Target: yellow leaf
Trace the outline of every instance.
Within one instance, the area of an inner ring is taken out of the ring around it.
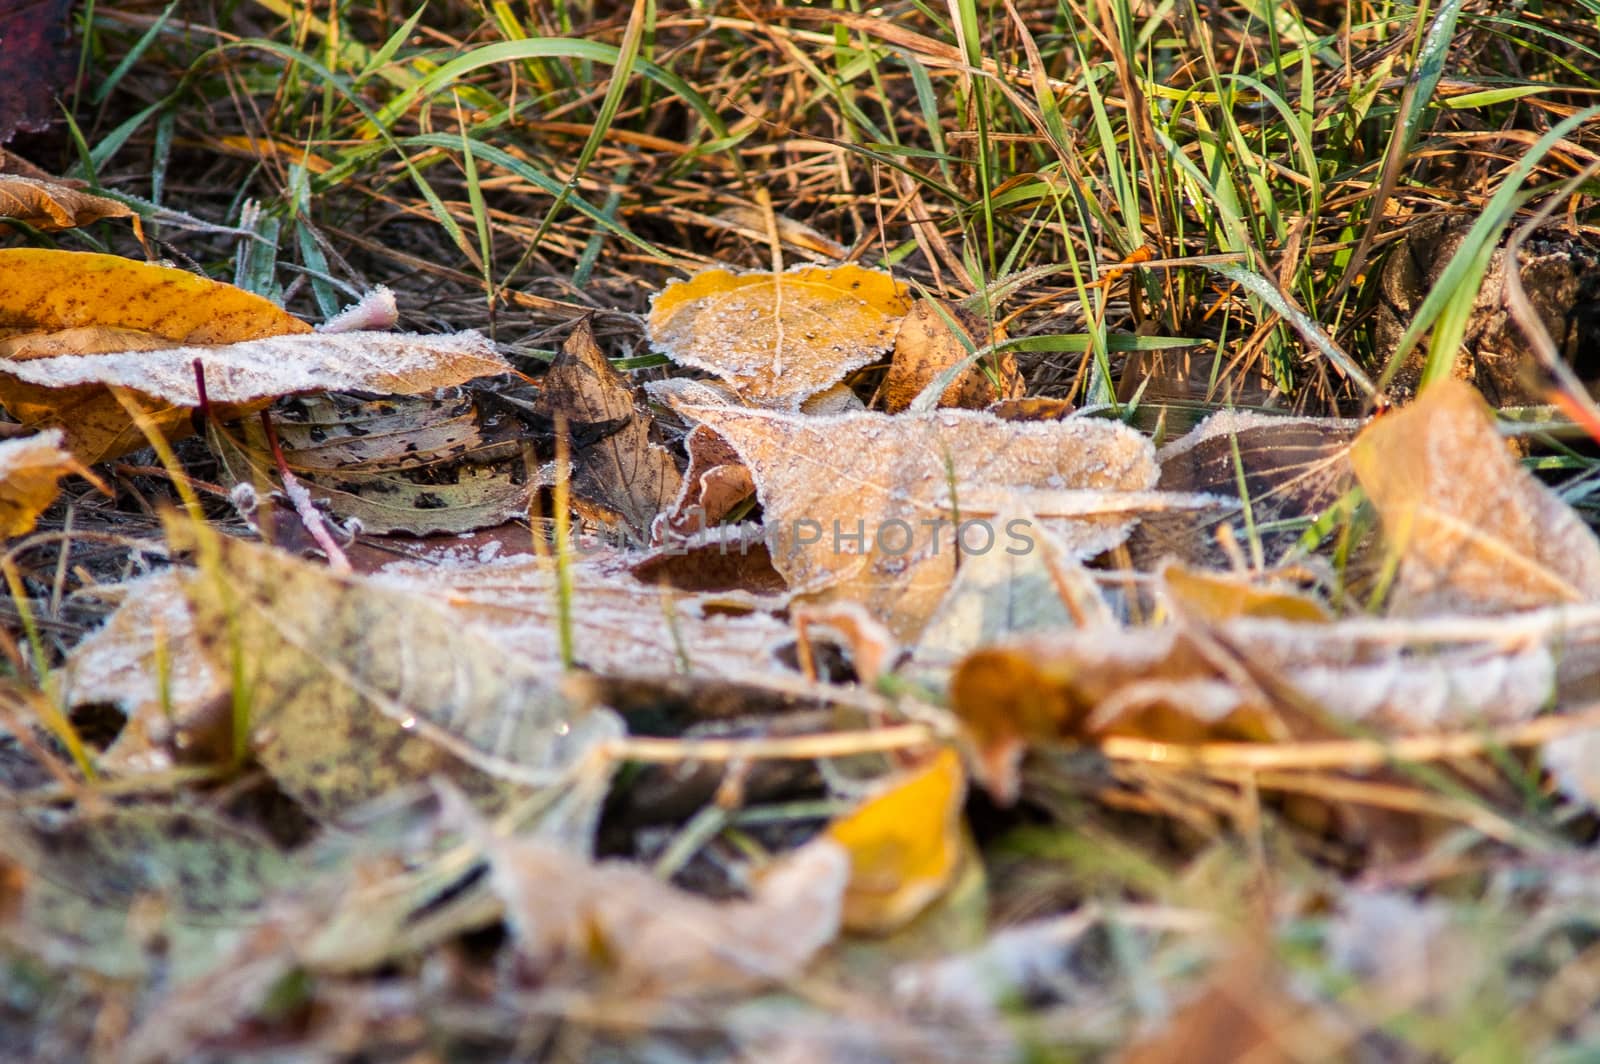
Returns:
[[[844,928],[857,933],[887,934],[903,926],[946,891],[960,867],[964,848],[961,819],[966,783],[959,756],[951,747],[941,750],[927,766],[901,780],[828,828],[827,836],[845,848],[850,857],[851,869],[844,905]]]
[[[1161,590],[1168,607],[1189,620],[1216,622],[1238,617],[1271,618],[1308,623],[1325,622],[1330,619],[1328,611],[1316,600],[1291,588],[1262,583],[1241,575],[1192,569],[1171,563],[1161,571]]]
[[[34,249],[0,249],[0,332],[4,333],[7,359],[66,353],[77,355],[168,347],[178,344],[222,344],[268,336],[310,332],[312,328],[260,296],[177,269],[154,266],[111,255]],[[70,449],[86,464],[114,457],[144,445],[143,434],[129,425],[126,413],[105,387],[94,383],[63,387],[42,386],[0,373],[0,403],[25,425],[64,429]],[[190,411],[170,408],[151,412],[156,427],[172,438],[189,432]]]
[[[61,477],[79,470],[78,462],[61,447],[62,437],[58,432],[46,432],[29,437],[0,443],[0,537],[18,536],[32,530],[39,514],[53,502],[57,494],[57,483]]]
[[[677,363],[710,372],[732,385],[742,398],[754,405],[790,410],[875,359],[893,345],[897,322],[911,307],[908,290],[886,273],[853,265],[833,267],[800,266],[781,274],[765,273],[736,274],[720,269],[708,270],[687,281],[671,283],[654,298],[648,324],[652,343]]]

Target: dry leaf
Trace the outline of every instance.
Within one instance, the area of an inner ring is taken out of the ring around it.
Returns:
[[[1161,471],[1158,487],[1166,491],[1207,493],[1219,497],[1219,506],[1207,512],[1171,512],[1148,515],[1130,537],[1129,548],[1139,569],[1153,569],[1165,557],[1199,568],[1230,569],[1240,561],[1252,566],[1258,552],[1262,568],[1274,568],[1297,548],[1301,534],[1298,522],[1318,516],[1355,486],[1349,460],[1349,445],[1359,428],[1359,422],[1273,416],[1225,410],[1210,417],[1185,436],[1163,447],[1157,456]],[[1237,554],[1218,541],[1218,528],[1229,525]],[[1282,523],[1287,530],[1262,531]]]
[[[1074,557],[1090,556],[1119,544],[1134,519],[1128,512],[1104,513],[1096,510],[1103,495],[1149,488],[1157,474],[1148,440],[1117,422],[1084,419],[1039,423],[1009,423],[979,412],[951,411],[899,417],[868,413],[823,419],[767,411],[696,407],[686,411],[728,439],[755,477],[773,563],[794,591],[862,602],[901,640],[912,641],[938,606],[956,573],[958,533],[952,519],[961,513],[961,552],[1033,550],[1027,529],[975,516],[965,496],[981,491],[1006,497],[1029,488],[1064,494],[1082,491],[1091,503],[1089,516],[1043,521]]]
[[[0,860],[13,862],[28,871],[23,917],[10,931],[39,952],[115,976],[145,975],[155,949],[178,976],[206,969],[234,940],[264,919],[263,900],[272,890],[294,881],[295,868],[266,840],[203,810],[157,805],[119,805],[94,815],[78,812],[8,813],[0,822]],[[130,909],[139,903],[146,926],[142,939]]]
[[[62,448],[62,433],[47,430],[32,436],[0,442],[0,537],[10,537],[24,534],[32,530],[40,513],[54,501],[58,492],[58,480],[81,469],[76,459]]]
[[[32,0],[26,3],[13,3],[0,10],[0,69],[6,73],[0,84],[0,145],[9,142],[19,130],[40,132],[63,116],[56,96],[74,79],[79,50],[72,45],[70,0]]]
[[[595,745],[621,731],[610,711],[588,708],[581,693],[554,672],[508,651],[486,632],[421,594],[385,587],[369,578],[341,576],[267,548],[174,524],[168,531],[177,544],[194,543],[202,566],[185,581],[197,639],[214,666],[233,675],[235,647],[250,648],[239,680],[249,701],[250,749],[279,785],[317,817],[336,818],[364,801],[439,773],[473,797],[494,805],[516,790],[551,783]]]
[[[636,542],[648,542],[653,519],[671,504],[679,489],[680,474],[671,456],[659,442],[654,423],[636,401],[634,390],[604,357],[587,318],[581,320],[544,378],[534,410],[545,417],[565,419],[568,426],[620,421],[622,427],[597,442],[576,448],[572,456],[571,490],[574,508],[586,519],[607,528],[624,529]]]
[[[493,526],[527,512],[529,491],[521,445],[509,423],[493,436],[471,395],[450,394],[443,398],[393,397],[369,401],[341,395],[316,395],[279,404],[271,414],[285,461],[300,484],[342,522],[354,519],[365,534],[460,532]],[[228,482],[277,487],[280,476],[263,427],[252,419],[231,430],[208,422],[207,441],[221,460]]]
[[[1309,623],[1328,622],[1331,618],[1329,612],[1320,602],[1292,588],[1278,586],[1246,575],[1201,571],[1170,563],[1160,570],[1160,587],[1164,603],[1176,614],[1188,620],[1216,622],[1242,617],[1272,618]]]
[[[884,409],[893,414],[907,409],[920,393],[951,367],[967,360],[973,351],[1005,338],[1003,330],[992,333],[988,323],[971,312],[956,306],[926,299],[914,305],[901,323],[888,372],[883,385]],[[1008,352],[986,357],[966,369],[943,392],[936,406],[982,409],[1000,401],[1020,399],[1026,387],[1012,355]]]
[[[826,837],[842,846],[850,856],[850,877],[844,900],[843,920],[846,930],[866,934],[889,934],[905,925],[950,887],[963,861],[966,847],[961,816],[967,786],[959,755],[951,748],[941,749],[927,765],[899,779],[827,828]]]
[[[0,218],[14,219],[42,231],[54,231],[84,226],[106,218],[132,217],[138,227],[138,215],[123,203],[62,184],[9,174],[0,174]]]
[[[190,432],[189,409],[200,406],[199,377],[203,376],[207,397],[223,420],[244,413],[280,396],[316,391],[361,391],[394,394],[421,394],[479,377],[504,373],[510,368],[481,335],[469,332],[444,337],[356,332],[271,337],[217,346],[197,346],[0,361],[0,400],[26,423],[61,422],[78,454],[93,462],[143,446],[146,439],[119,404],[106,405],[106,386],[124,387],[150,398],[141,404],[170,439]]]
[[[670,509],[660,516],[652,531],[652,542],[659,544],[668,536],[685,538],[722,523],[736,507],[754,493],[754,482],[738,455],[719,435],[704,425],[698,425],[685,438],[685,448],[690,458],[679,492]]]
[[[716,903],[677,890],[636,865],[613,861],[598,863],[538,838],[485,838],[481,842],[490,860],[492,887],[504,901],[507,919],[524,960],[542,982],[559,981],[564,968],[573,976],[593,970],[610,976],[618,993],[684,999],[787,982],[800,975],[815,955],[837,937],[849,861],[845,853],[831,842],[817,841],[785,857],[757,881],[751,900]]]
[[[1495,429],[1492,413],[1471,385],[1447,379],[1427,388],[1415,404],[1373,422],[1352,445],[1351,460],[1362,486],[1378,512],[1388,547],[1398,556],[1399,570],[1391,610],[1412,615],[1451,612],[1483,613],[1597,599],[1600,595],[1600,543],[1575,512],[1519,465]]]
[[[720,269],[706,271],[687,281],[673,282],[655,296],[648,324],[653,345],[676,363],[710,372],[733,386],[745,401],[760,406],[796,411],[803,400],[821,392],[892,347],[895,323],[911,308],[908,290],[887,274],[853,265],[835,267],[797,266],[781,274],[763,273],[736,274]]]
[[[57,354],[64,342],[72,354],[159,349],[178,344],[221,344],[267,336],[310,332],[310,327],[259,296],[180,270],[149,265],[110,255],[31,249],[0,249],[0,349],[9,359],[29,353]],[[127,414],[104,387],[86,385],[69,389],[32,385],[0,372],[0,403],[25,424],[63,428],[72,452],[88,464],[144,446],[143,434],[129,427]],[[188,433],[188,411],[170,411],[156,417],[157,427],[173,436]],[[187,371],[193,388],[193,366]]]
[[[979,750],[979,777],[1003,801],[1016,795],[1018,759],[1028,743],[1095,740],[1106,735],[1125,735],[1171,743],[1249,741],[1343,735],[1353,723],[1380,735],[1412,734],[1525,721],[1561,697],[1589,697],[1600,670],[1600,631],[1573,627],[1573,618],[1554,612],[1534,619],[1509,650],[1504,627],[1457,616],[1430,622],[1353,620],[1323,623],[1244,615],[1218,623],[1184,622],[1161,628],[1104,628],[1015,639],[981,649],[964,660],[951,682],[951,702]]]

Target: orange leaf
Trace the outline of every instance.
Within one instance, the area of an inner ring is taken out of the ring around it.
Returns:
[[[907,289],[888,274],[853,265],[833,267],[800,266],[781,274],[755,273],[739,275],[720,269],[706,271],[687,281],[672,282],[654,298],[648,324],[653,345],[677,363],[710,372],[728,382],[748,403],[796,411],[801,402],[877,358],[893,344],[896,323],[911,307]]]

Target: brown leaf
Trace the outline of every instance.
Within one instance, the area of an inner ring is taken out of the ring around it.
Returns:
[[[901,412],[940,375],[968,359],[972,351],[1005,338],[1003,329],[992,333],[987,322],[972,313],[954,305],[924,299],[913,306],[900,325],[892,359],[883,387],[884,409],[891,413]],[[1012,355],[1008,352],[989,356],[967,367],[943,392],[936,406],[983,409],[998,401],[1016,400],[1022,395],[1026,387]]]
[[[1471,385],[1449,379],[1430,386],[1414,404],[1374,421],[1353,444],[1350,457],[1362,486],[1378,512],[1388,546],[1399,558],[1399,573],[1390,609],[1410,615],[1445,612],[1493,612],[1596,599],[1600,594],[1600,543],[1575,512],[1519,465],[1496,430],[1492,413]]]
[[[312,396],[278,405],[271,415],[288,468],[312,496],[340,520],[357,520],[364,533],[378,535],[398,531],[418,535],[440,532],[458,533],[494,525],[527,513],[529,490],[520,443],[509,430],[492,435],[471,396],[455,393],[443,398],[390,396],[376,401],[337,395]],[[206,439],[221,461],[229,482],[277,486],[280,475],[261,423],[249,419],[232,430],[208,422]]]
[[[6,73],[0,84],[0,145],[9,142],[18,131],[42,131],[63,115],[56,96],[74,79],[78,51],[71,46],[70,0],[13,0],[0,10],[0,69]]]
[[[819,840],[785,857],[761,877],[750,900],[715,903],[678,890],[635,865],[618,861],[596,862],[538,838],[484,838],[494,891],[504,900],[507,918],[524,961],[544,983],[586,971],[608,975],[618,993],[686,999],[786,982],[800,976],[815,955],[837,936],[849,860],[839,845]]]
[[[535,410],[543,416],[564,418],[569,426],[623,420],[623,427],[598,442],[578,449],[572,456],[571,490],[575,508],[584,518],[609,528],[623,528],[638,542],[647,542],[654,517],[668,507],[678,493],[681,477],[671,455],[659,444],[654,424],[637,401],[633,388],[608,362],[594,338],[588,318],[579,323],[545,376]]]
[[[1229,569],[1240,559],[1252,565],[1258,552],[1262,568],[1276,567],[1297,547],[1301,534],[1299,522],[1315,517],[1340,500],[1355,484],[1349,461],[1349,446],[1360,426],[1353,421],[1285,417],[1227,411],[1212,415],[1192,431],[1161,449],[1159,487],[1166,491],[1207,493],[1219,497],[1219,507],[1207,512],[1172,512],[1147,516],[1130,538],[1129,548],[1139,568],[1153,568],[1165,557],[1199,568]],[[1280,522],[1291,526],[1287,531],[1263,531]],[[1217,532],[1225,525],[1232,534],[1222,543]],[[1238,544],[1238,553],[1230,552],[1225,543]]]
[[[33,436],[0,442],[0,537],[18,536],[32,530],[40,513],[54,501],[58,492],[58,480],[81,469],[76,459],[62,448],[62,433],[48,430]]]
[[[341,576],[267,548],[175,523],[168,531],[176,544],[197,547],[202,567],[184,583],[199,644],[214,666],[231,674],[238,646],[249,650],[238,681],[248,695],[251,750],[280,786],[316,816],[335,819],[362,802],[439,773],[479,800],[494,805],[521,788],[543,786],[621,727],[604,709],[588,709],[583,694],[555,673],[501,647],[493,637],[422,595],[385,586],[373,578]]]
[[[1046,634],[996,644],[967,656],[952,679],[950,701],[979,748],[980,779],[1001,798],[1015,796],[1017,762],[1027,744],[1120,735],[1177,743],[1320,737],[1355,723],[1384,735],[1527,720],[1562,690],[1582,690],[1594,682],[1594,641],[1579,645],[1568,625],[1554,621],[1542,635],[1529,634],[1512,652],[1491,624],[1463,630],[1464,619],[1453,618],[1441,633],[1414,622],[1346,621],[1323,623],[1246,615],[1215,624],[1186,622],[1159,628],[1102,628]]]
[[[719,435],[704,425],[697,425],[686,438],[685,447],[689,457],[689,465],[683,476],[680,490],[670,509],[664,513],[653,531],[653,542],[660,543],[667,535],[684,538],[722,523],[735,508],[755,493],[754,482],[738,455]]]
[[[958,551],[954,517],[960,511],[967,553],[1029,549],[1025,530],[975,518],[961,499],[968,490],[1004,494],[1035,488],[1094,497],[1148,488],[1156,475],[1149,441],[1119,424],[1100,420],[1010,424],[979,412],[953,411],[899,417],[868,413],[823,419],[767,411],[696,407],[688,412],[728,439],[755,476],[773,564],[796,592],[863,602],[900,640],[911,641],[935,610],[955,575]],[[1045,521],[1076,557],[1092,555],[1120,543],[1133,519],[1128,513],[1105,513]]]
[[[138,227],[138,215],[122,203],[65,185],[12,174],[0,174],[0,218],[15,219],[41,231],[54,231],[85,226],[106,218],[132,217]]]
[[[732,385],[747,403],[789,411],[891,348],[896,321],[911,308],[907,289],[887,274],[853,265],[827,267],[797,266],[782,274],[756,273],[738,275],[717,268],[668,285],[654,299],[648,325],[653,345],[677,363],[710,372]]]

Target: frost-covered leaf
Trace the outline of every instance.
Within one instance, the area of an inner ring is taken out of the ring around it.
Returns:
[[[689,460],[677,497],[657,521],[653,529],[653,541],[658,543],[668,536],[684,538],[721,524],[730,513],[754,493],[754,481],[738,455],[719,435],[704,425],[698,425],[686,436],[685,445]]]
[[[709,372],[730,384],[747,403],[776,409],[797,410],[803,400],[824,390],[887,351],[894,342],[896,323],[912,307],[907,288],[885,273],[853,265],[829,267],[803,265],[781,273],[736,274],[717,268],[668,285],[653,300],[649,323],[651,342],[676,363]]]
[[[1492,413],[1471,385],[1446,379],[1430,386],[1414,404],[1370,424],[1351,448],[1351,459],[1362,486],[1379,514],[1388,546],[1399,556],[1399,573],[1391,609],[1408,614],[1503,611],[1600,598],[1600,543],[1575,512],[1519,465],[1495,429]]]
[[[1595,632],[1583,638],[1556,619],[1509,651],[1494,628],[1453,619],[1440,630],[1406,621],[1318,623],[1247,615],[1216,624],[1182,623],[1157,628],[1106,628],[1032,636],[985,647],[965,658],[951,682],[951,703],[978,747],[982,780],[1003,799],[1015,795],[1017,762],[1027,744],[1123,735],[1174,743],[1322,737],[1356,724],[1380,734],[1407,734],[1523,721],[1545,708],[1562,690],[1584,691],[1597,676]]]
[[[1187,434],[1163,447],[1157,456],[1161,471],[1158,487],[1166,491],[1207,493],[1218,497],[1219,505],[1207,511],[1154,513],[1143,520],[1130,538],[1129,547],[1138,568],[1153,568],[1165,557],[1199,568],[1229,569],[1240,560],[1269,568],[1280,564],[1298,545],[1306,523],[1340,500],[1355,484],[1349,460],[1349,447],[1361,425],[1355,421],[1274,416],[1225,410],[1210,417]],[[1218,539],[1221,527],[1227,526],[1238,552],[1232,552]]]
[[[62,448],[63,435],[55,431],[46,431],[32,436],[0,442],[0,537],[18,536],[32,530],[40,513],[56,499],[59,479],[81,468],[75,458]]]
[[[1006,422],[980,412],[948,411],[906,417],[864,413],[832,418],[811,418],[770,411],[696,407],[685,410],[727,439],[754,475],[773,563],[795,592],[861,601],[901,640],[913,639],[938,606],[956,572],[958,552],[1026,551],[1025,531],[996,525],[994,508],[977,517],[970,495],[1003,504],[1035,488],[1084,503],[1083,516],[1043,519],[1073,557],[1086,557],[1120,544],[1134,520],[1133,510],[1107,512],[1104,504],[1118,494],[1150,488],[1157,474],[1149,440],[1115,422],[1082,419],[1035,423]]]
[[[249,749],[280,786],[316,816],[335,818],[364,801],[439,773],[490,806],[522,789],[546,785],[621,727],[612,713],[589,705],[583,692],[563,682],[560,674],[509,651],[488,634],[422,594],[384,586],[367,578],[335,574],[268,548],[173,525],[171,535],[196,547],[202,567],[185,581],[198,642],[214,667],[237,678],[249,708]]]
[[[850,861],[842,847],[820,839],[779,860],[757,880],[750,899],[716,903],[675,889],[636,865],[618,861],[597,862],[535,837],[485,838],[493,888],[504,902],[507,919],[525,963],[545,980],[572,979],[587,970],[608,976],[617,992],[688,999],[782,983],[796,978],[838,934]]]
[[[137,223],[137,214],[120,202],[66,185],[18,175],[0,173],[0,218],[13,219],[43,231],[53,231],[84,226],[103,219],[130,217]]]
[[[1005,337],[1003,330],[991,334],[989,324],[971,312],[952,305],[925,300],[914,305],[901,324],[896,340],[892,360],[883,385],[884,409],[893,414],[907,409],[921,392],[952,367],[967,360],[972,352]],[[935,406],[983,409],[996,402],[1019,399],[1026,388],[1013,356],[1009,352],[988,356],[969,366],[945,389]]]
[[[11,931],[45,956],[112,974],[137,975],[150,963],[150,952],[161,949],[179,973],[202,970],[241,933],[262,920],[265,897],[294,879],[293,865],[268,841],[202,810],[159,805],[111,807],[100,812],[8,812],[0,823],[0,856],[28,871],[22,914]],[[131,911],[137,903],[158,920],[141,936]]]
[[[462,532],[496,525],[527,512],[529,491],[521,444],[509,428],[491,432],[471,396],[453,393],[444,398],[391,396],[376,401],[337,395],[312,396],[277,405],[271,414],[284,458],[299,484],[341,521],[356,520],[365,534]],[[253,419],[231,428],[208,422],[207,439],[231,482],[278,486],[279,472],[263,427]]]
[[[535,410],[549,419],[563,418],[568,426],[615,422],[621,426],[596,442],[574,448],[571,489],[574,506],[582,516],[607,528],[621,528],[640,543],[648,540],[654,517],[668,507],[678,492],[681,476],[671,456],[661,444],[654,423],[641,408],[629,383],[610,365],[595,340],[589,320],[581,320],[544,377]]]

